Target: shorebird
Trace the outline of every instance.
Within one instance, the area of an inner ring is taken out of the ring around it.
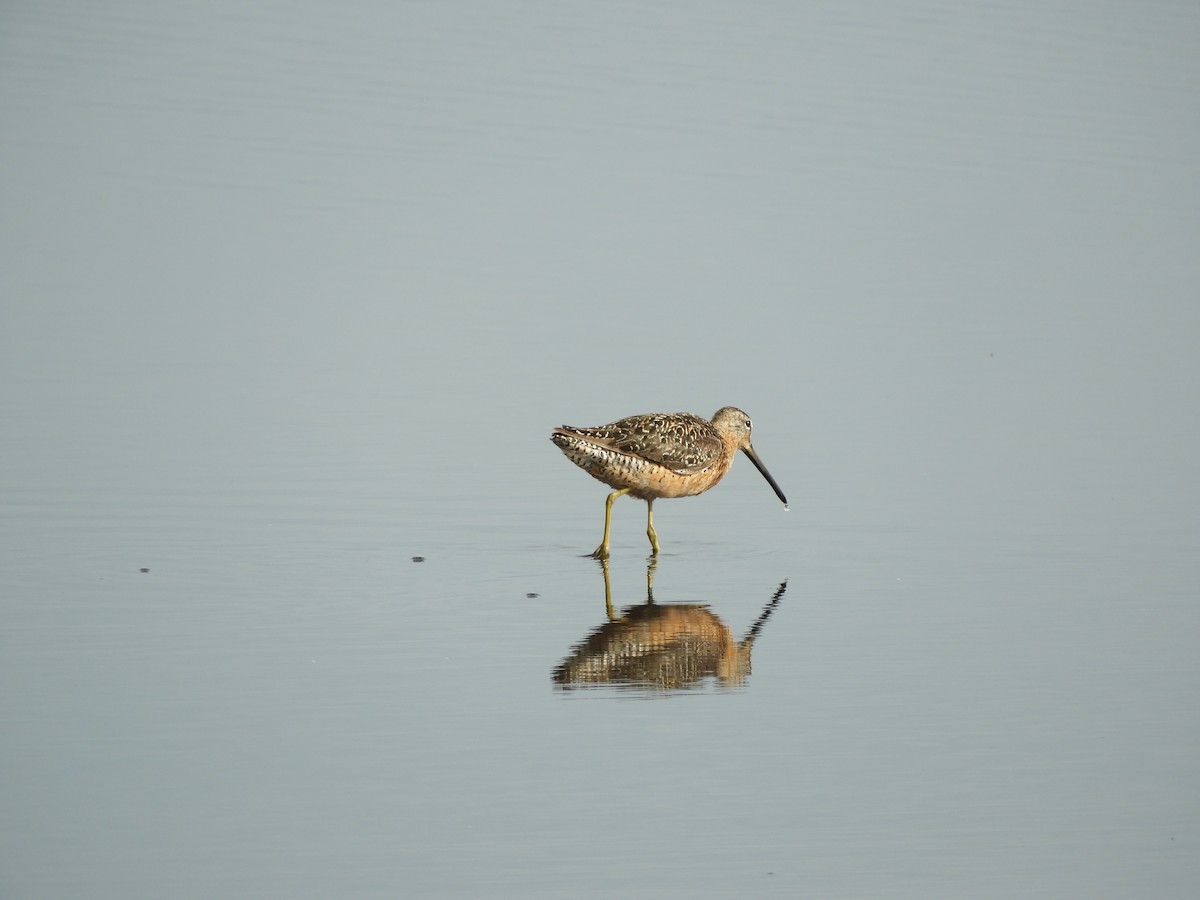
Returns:
[[[599,427],[583,428],[564,426],[552,430],[551,439],[571,461],[615,490],[607,496],[603,540],[591,555],[601,560],[609,557],[612,506],[617,498],[625,494],[647,501],[647,534],[655,556],[661,550],[653,524],[652,508],[655,499],[700,495],[717,484],[728,471],[738,449],[745,453],[787,508],[785,496],[752,447],[750,439],[752,424],[748,414],[734,407],[722,407],[710,421],[689,413],[654,413],[627,417]]]

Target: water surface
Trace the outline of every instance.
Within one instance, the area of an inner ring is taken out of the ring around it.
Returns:
[[[1200,15],[1189,7],[1007,3],[976,10],[938,3],[822,8],[696,6],[210,4],[202,7],[56,2],[8,8],[0,32],[0,642],[0,884],[6,897],[728,896],[1191,897],[1200,878],[1196,712],[1198,375]],[[755,445],[793,503],[788,513],[744,461],[712,493],[655,508],[662,547],[649,604],[643,506],[617,502],[608,588],[594,559],[606,493],[549,444],[549,428],[657,410],[709,414],[732,403],[755,417]],[[583,648],[618,633],[621,618],[693,649],[580,685],[556,677]]]

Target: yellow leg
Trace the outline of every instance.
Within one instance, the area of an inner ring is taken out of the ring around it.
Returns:
[[[647,499],[648,510],[647,523],[647,535],[652,546],[652,556],[657,556],[660,550],[660,546],[657,537],[653,524],[652,508],[653,498]]]
[[[616,499],[629,492],[628,488],[615,491],[607,496],[604,530],[601,545],[590,555],[595,558],[603,560],[609,557],[611,516],[612,506]]]

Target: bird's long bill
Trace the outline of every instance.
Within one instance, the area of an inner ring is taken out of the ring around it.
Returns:
[[[786,508],[788,505],[786,498],[779,486],[759,458],[753,448],[748,446],[742,448],[745,454],[755,466],[760,473],[767,481]]]

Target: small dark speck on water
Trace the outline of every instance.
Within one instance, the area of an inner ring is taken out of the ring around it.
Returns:
[[[413,556],[411,561],[418,563],[425,561],[425,557],[421,556]]]
[[[526,599],[534,599],[540,596],[537,592],[530,592],[526,594]]]
[[[142,573],[147,573],[151,570],[147,567],[143,567],[138,570]]]

